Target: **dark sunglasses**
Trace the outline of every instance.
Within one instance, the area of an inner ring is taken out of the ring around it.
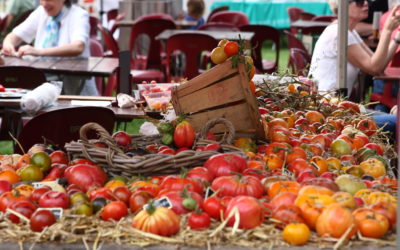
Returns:
[[[349,0],[349,3],[354,2],[355,2],[357,7],[363,7],[365,2],[368,2],[368,0]]]

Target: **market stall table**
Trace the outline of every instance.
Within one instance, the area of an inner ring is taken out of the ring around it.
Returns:
[[[178,29],[190,27],[195,26],[197,25],[197,21],[181,20],[174,20],[174,22]],[[136,20],[124,20],[122,21],[116,22],[116,26],[119,27],[131,27],[135,24]]]
[[[255,24],[268,25],[278,29],[286,29],[290,28],[290,21],[287,12],[287,7],[297,7],[302,9],[307,12],[317,15],[331,15],[332,12],[327,1],[321,1],[317,0],[315,1],[309,0],[305,1],[283,0],[272,0],[268,1],[250,0],[245,1],[237,0],[231,1],[223,0],[221,1],[215,1],[211,6],[211,10],[215,9],[222,6],[228,6],[230,11],[240,11],[244,13],[248,16],[250,24]]]

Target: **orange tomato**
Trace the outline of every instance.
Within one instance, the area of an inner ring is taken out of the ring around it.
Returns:
[[[386,175],[386,169],[384,164],[379,160],[375,158],[370,158],[360,163],[360,167],[364,170],[365,174],[367,174],[375,178],[378,178],[383,176]]]
[[[322,124],[326,123],[325,122],[325,118],[323,114],[317,111],[308,111],[307,113],[306,111],[305,118],[312,124],[318,122]]]
[[[330,189],[322,186],[312,185],[307,185],[305,186],[304,186],[300,189],[298,194],[299,196],[305,194],[321,194],[331,196],[335,193]]]
[[[299,192],[301,185],[298,183],[294,181],[277,181],[269,186],[268,191],[268,195],[271,199],[277,195],[278,194],[284,192],[292,192],[296,194]]]
[[[269,154],[265,156],[264,160],[266,164],[266,168],[267,166],[269,170],[278,169],[282,168],[283,164],[283,161],[278,155],[274,154]]]
[[[26,184],[23,184],[18,186],[14,189],[16,190],[20,193],[18,194],[25,196],[27,198],[29,198],[31,195],[34,189],[34,187],[30,185]]]
[[[313,156],[310,160],[311,165],[316,169],[319,175],[321,175],[323,173],[328,171],[328,164],[326,160],[320,156]]]
[[[254,95],[256,91],[256,87],[254,81],[250,80],[249,85],[250,89],[252,94]]]
[[[126,186],[126,185],[123,181],[119,180],[111,180],[107,182],[104,187],[105,187],[111,190],[112,191],[114,191],[115,188],[122,186]]]
[[[357,208],[353,213],[359,231],[364,237],[375,238],[381,238],[385,235],[389,228],[389,222],[387,218],[383,215],[369,208]]]
[[[217,47],[213,49],[211,53],[211,59],[214,64],[220,64],[226,61],[228,57],[225,53],[223,48],[221,47]]]
[[[12,184],[14,184],[20,181],[20,178],[18,174],[14,171],[10,169],[8,169],[0,171],[0,180],[4,180],[8,181]]]
[[[285,241],[292,245],[303,245],[307,243],[311,235],[310,230],[304,223],[292,223],[285,226],[285,227],[282,234]]]
[[[263,170],[265,166],[265,163],[260,161],[254,160],[249,160],[251,161],[247,161],[247,165],[249,169],[250,168],[258,170]]]
[[[337,192],[331,197],[335,199],[335,201],[343,206],[352,210],[353,210],[358,207],[353,197],[350,193],[341,191],[338,192]]]
[[[351,227],[352,228],[345,238],[350,239],[357,231],[357,225],[353,216],[350,210],[337,203],[332,203],[326,207],[318,218],[316,224],[316,230],[319,236],[328,236],[336,238],[341,238],[344,233]]]
[[[231,41],[227,42],[224,46],[224,51],[227,56],[230,57],[238,53],[239,47],[238,43],[233,41]]]
[[[341,167],[341,162],[338,158],[334,157],[328,157],[328,159],[326,161],[328,165],[328,169],[331,170],[339,170]]]

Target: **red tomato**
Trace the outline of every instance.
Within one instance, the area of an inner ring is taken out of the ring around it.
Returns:
[[[39,206],[45,208],[61,207],[62,208],[67,209],[69,205],[69,198],[66,193],[57,191],[48,191],[40,197],[39,202]]]
[[[77,164],[69,167],[65,170],[64,177],[66,177],[69,184],[75,184],[79,187],[84,191],[86,191],[94,186],[103,186],[107,180],[107,176],[103,169],[97,165],[81,164]]]
[[[0,180],[0,195],[4,193],[12,190],[12,185],[9,181],[5,180]]]
[[[227,207],[224,215],[225,219],[229,216],[232,210],[237,207],[239,213],[240,219],[239,228],[250,229],[259,226],[263,222],[264,218],[263,206],[258,200],[253,197],[247,196],[238,196],[233,198],[232,198]],[[228,226],[233,226],[235,222],[235,215],[227,223]]]
[[[25,196],[16,194],[13,192],[11,191],[3,193],[0,197],[0,210],[1,212],[5,212],[7,208],[8,208],[14,203],[18,201],[28,200],[27,199]]]
[[[20,201],[13,203],[10,207],[10,209],[23,215],[29,219],[33,213],[34,213],[37,208],[37,206],[32,202],[28,200],[23,200],[25,201]],[[18,224],[20,221],[19,217],[13,214],[10,214],[9,217],[12,222],[16,224]]]
[[[126,216],[128,213],[128,208],[126,204],[124,202],[120,201],[113,201],[109,203],[103,208],[103,209],[100,216],[101,216],[102,219],[106,221],[113,220],[118,221],[122,218]]]
[[[219,151],[217,152],[221,151],[221,146],[218,144],[208,144],[204,147],[204,151]]]
[[[165,189],[172,191],[181,191],[186,187],[188,191],[192,191],[200,194],[201,196],[203,193],[203,186],[201,182],[195,179],[187,178],[182,178],[178,176],[172,175],[167,177],[165,177],[160,186],[160,190]]]
[[[139,190],[132,193],[129,199],[129,205],[131,213],[136,213],[142,209],[143,205],[147,204],[150,200],[154,198],[154,196],[150,193],[146,191],[142,190]]]
[[[368,144],[364,145],[365,148],[369,148],[370,149],[375,150],[376,153],[382,156],[383,154],[383,147],[380,145],[376,143],[366,143]]]
[[[191,212],[188,218],[188,223],[191,229],[194,230],[204,230],[209,228],[211,223],[211,220],[209,214],[205,212]]]
[[[30,195],[30,200],[34,201],[34,202],[38,203],[41,196],[47,192],[51,190],[51,188],[47,186],[42,186],[33,190],[31,196]]]
[[[132,141],[132,139],[129,134],[123,131],[118,131],[112,135],[112,137],[116,142],[119,146],[123,147],[127,147],[127,146],[131,145]]]
[[[45,177],[42,181],[53,181],[57,179],[61,178],[67,166],[66,164],[61,164],[55,163],[57,164],[52,164],[52,167],[50,171]]]
[[[186,191],[171,191],[163,192],[161,191],[157,198],[166,197],[168,197],[172,204],[172,209],[177,215],[188,213],[191,211],[187,209],[183,206],[183,200],[187,199],[188,198],[193,198],[196,202],[198,207],[202,207],[203,201],[203,199],[201,195],[195,192],[188,191],[184,190]]]
[[[68,164],[68,158],[65,152],[61,151],[62,150],[58,150],[53,152],[48,156],[50,156],[52,164],[57,163],[64,164]]]
[[[226,43],[224,47],[224,51],[227,56],[230,57],[238,53],[239,46],[237,42],[231,41],[230,41]]]
[[[211,157],[206,161],[204,165],[208,170],[210,174],[213,179],[217,177],[222,176],[234,175],[235,174],[231,172],[235,172],[242,173],[247,167],[247,163],[245,159],[235,154],[227,153],[223,153],[225,154],[221,154],[215,155]]]
[[[51,211],[47,210],[38,210],[33,213],[30,219],[30,227],[32,231],[39,232],[43,231],[43,230],[45,227],[53,225],[56,221],[56,217],[55,216]]]
[[[256,177],[247,175],[242,177],[236,176],[222,176],[217,178],[213,181],[211,186],[213,190],[219,190],[219,195],[223,197],[224,196],[232,196],[234,197],[240,195],[253,196],[251,197],[260,198],[264,191],[263,186],[260,180]]]
[[[101,188],[96,188],[88,191],[88,194],[89,198],[91,201],[98,197],[102,197],[107,199],[111,201],[114,201],[118,199],[116,197],[110,189],[103,187]]]
[[[292,223],[304,223],[304,219],[301,216],[301,212],[300,208],[294,205],[281,205],[281,206],[273,211],[272,218],[280,222],[274,222],[276,226],[277,227],[283,229],[287,224]]]
[[[0,92],[5,92],[5,87],[4,86],[0,84]]]
[[[195,132],[193,127],[189,122],[185,120],[178,124],[175,129],[174,134],[174,141],[175,145],[179,148],[184,147],[191,148],[194,142],[195,136]]]
[[[223,215],[226,208],[226,207],[222,205],[220,197],[212,196],[204,200],[203,205],[203,210],[208,213],[211,217],[217,220],[220,220],[221,218],[221,210]]]
[[[204,181],[208,183],[212,181],[212,179],[207,168],[203,167],[195,167],[188,171],[187,177],[194,179],[197,179],[203,182]]]
[[[167,149],[159,150],[158,153],[160,154],[164,154],[175,155],[176,151],[171,148],[165,148]]]
[[[127,204],[129,203],[130,196],[130,192],[126,186],[118,186],[120,187],[116,187],[113,191],[114,196],[119,200],[122,201]]]

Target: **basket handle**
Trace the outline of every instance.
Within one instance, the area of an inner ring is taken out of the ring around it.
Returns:
[[[224,124],[228,131],[228,135],[223,137],[221,141],[218,143],[225,144],[232,144],[234,140],[235,136],[235,129],[232,123],[228,120],[224,118],[216,118],[209,120],[202,129],[199,135],[199,138],[204,138],[206,137],[206,133],[217,124]]]
[[[87,123],[81,127],[80,132],[80,138],[86,145],[88,142],[87,133],[92,130],[96,131],[96,133],[100,136],[100,140],[105,143],[106,143],[108,147],[116,151],[117,152],[124,153],[116,144],[112,137],[110,135],[107,130],[105,130],[102,126],[97,123],[91,122],[92,123]]]

